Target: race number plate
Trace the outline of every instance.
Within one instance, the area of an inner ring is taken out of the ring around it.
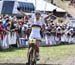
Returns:
[[[36,39],[29,39],[28,42],[30,44],[36,44]]]

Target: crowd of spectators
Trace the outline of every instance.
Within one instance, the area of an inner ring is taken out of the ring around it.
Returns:
[[[61,20],[63,19],[58,19],[58,23],[48,23],[48,24],[46,28],[46,34],[51,37],[50,40],[51,42],[51,40],[54,36],[54,41],[57,41],[53,43],[58,44],[62,44],[65,43],[63,44],[70,43],[75,43],[74,39],[75,41],[75,27],[69,26],[70,24],[69,23],[65,24],[62,23],[66,21]],[[52,41],[51,44],[53,44]]]
[[[0,19],[0,47],[2,45],[1,40],[2,42],[6,35],[9,35],[9,31],[11,34],[11,36],[13,32],[16,32],[17,41],[19,37],[24,37],[26,33],[25,32],[24,30],[26,30],[28,26],[24,24],[28,24],[26,23],[28,22],[26,16],[24,21],[24,18],[22,18],[18,19],[15,15],[13,16],[6,15],[2,16],[1,14]],[[25,29],[24,27],[25,25]],[[13,41],[14,41],[14,40],[13,39]]]
[[[68,22],[67,24],[63,24],[63,22],[66,22],[61,18],[60,18],[56,21],[58,22],[51,21],[47,20],[49,21],[46,21],[44,26],[40,33],[42,37],[42,39],[45,39],[45,36],[49,36],[50,38],[50,42],[51,40],[52,38],[52,41],[55,41],[55,44],[61,44],[61,41],[63,43],[67,42],[65,43],[75,43],[75,27],[72,27],[68,25]],[[1,39],[2,41],[5,36],[6,35],[7,35],[10,31],[12,35],[12,32],[16,32],[16,36],[17,38],[16,40],[19,44],[19,41],[18,41],[20,37],[23,38],[28,39],[31,31],[30,25],[28,23],[28,17],[23,17],[19,19],[14,15],[15,16],[4,15],[3,17],[1,14],[0,19],[0,46],[1,44]],[[50,43],[54,44],[54,42],[52,42]]]

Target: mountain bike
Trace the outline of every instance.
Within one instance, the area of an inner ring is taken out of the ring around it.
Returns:
[[[36,57],[36,39],[31,39],[27,42],[29,43],[28,55],[27,53],[28,57],[28,65],[36,65],[37,58]]]

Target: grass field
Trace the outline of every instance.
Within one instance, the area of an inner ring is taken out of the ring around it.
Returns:
[[[74,61],[75,61],[75,45],[61,45],[61,46],[53,46],[53,47],[40,47],[40,56],[41,56],[41,58],[40,61],[38,63],[47,63],[48,64],[48,63],[51,63],[52,64],[54,63],[54,64],[64,64],[65,65],[65,61],[66,63],[70,63],[72,65],[72,63],[75,63]],[[27,48],[19,48],[19,49],[14,48],[14,49],[4,50],[3,51],[0,51],[0,63],[25,63],[27,61]],[[71,62],[71,63],[70,62]],[[69,65],[69,64],[68,64]],[[75,65],[75,64],[74,64]]]

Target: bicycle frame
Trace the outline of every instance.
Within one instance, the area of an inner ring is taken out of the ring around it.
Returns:
[[[31,43],[29,44],[28,55],[28,65],[36,65],[36,43]]]

